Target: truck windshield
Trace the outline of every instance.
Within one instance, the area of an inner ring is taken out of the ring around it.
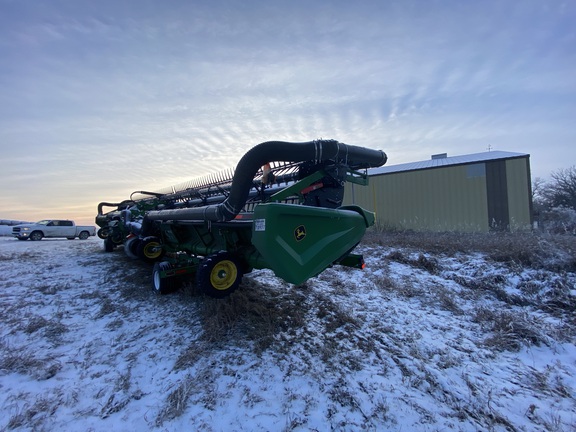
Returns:
[[[38,222],[37,223],[37,224],[42,225],[46,225],[51,221],[49,220],[42,220]]]

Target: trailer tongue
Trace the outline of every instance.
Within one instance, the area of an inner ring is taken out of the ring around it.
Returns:
[[[320,273],[331,265],[338,264],[362,268],[363,257],[351,253],[363,236],[367,227],[374,223],[374,214],[355,206],[342,206],[345,182],[368,184],[366,169],[383,165],[388,159],[383,151],[347,145],[333,140],[318,140],[302,143],[272,141],[257,145],[243,156],[234,172],[220,173],[168,189],[154,192],[138,191],[121,203],[99,203],[96,221],[107,252],[122,244],[128,256],[155,262],[153,273],[154,289],[161,294],[173,291],[182,279],[195,275],[197,282],[208,295],[221,298],[234,291],[239,285],[244,274],[256,268],[268,268],[287,282],[299,284]],[[115,207],[112,211],[104,214],[103,207]]]

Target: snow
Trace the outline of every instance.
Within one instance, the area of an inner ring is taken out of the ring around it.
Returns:
[[[573,330],[568,331],[569,318],[512,301],[527,293],[523,288],[530,282],[534,298],[563,283],[573,296],[576,275],[497,264],[481,254],[438,256],[377,246],[361,246],[368,266],[365,270],[331,268],[299,287],[287,284],[265,269],[245,275],[242,287],[228,299],[216,300],[202,296],[192,284],[171,296],[156,296],[151,289],[151,267],[124,255],[122,248],[106,254],[99,239],[22,241],[0,236],[0,430],[118,431],[145,430],[271,431],[276,430],[462,430],[568,431],[576,428],[576,353]],[[503,317],[499,313],[513,314],[531,327],[503,332],[481,317]],[[506,349],[494,342],[520,334],[518,349]],[[418,260],[436,267],[415,266]],[[479,289],[481,281],[493,291]]]

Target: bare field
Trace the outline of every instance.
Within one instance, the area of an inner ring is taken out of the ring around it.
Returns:
[[[126,257],[121,250],[105,254],[100,239],[23,242],[0,236],[0,430],[132,431],[143,430],[268,431],[272,430],[509,431],[576,431],[576,273],[574,239],[525,236],[480,236],[389,234],[372,232],[360,247],[368,265],[364,271],[333,267],[299,287],[284,283],[267,270],[246,275],[240,289],[227,299],[217,300],[200,295],[192,283],[171,296],[156,296],[150,289],[151,267]]]

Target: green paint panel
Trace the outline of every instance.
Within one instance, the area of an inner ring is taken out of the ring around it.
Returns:
[[[277,276],[293,284],[299,284],[318,274],[347,254],[361,239],[368,225],[374,220],[370,213],[363,215],[361,209],[331,209],[273,203],[259,204],[255,209],[252,237],[252,242]]]
[[[508,192],[507,192],[510,215],[510,231],[530,230],[532,226],[532,208],[531,183],[529,160],[525,158],[506,160],[507,170],[507,184]]]
[[[376,212],[377,221],[382,227],[398,229],[412,229],[418,231],[484,231],[488,229],[486,202],[485,176],[482,165],[472,166],[455,166],[372,176],[369,186],[346,185],[344,202],[356,204]],[[352,199],[352,186],[354,190],[354,199]]]

